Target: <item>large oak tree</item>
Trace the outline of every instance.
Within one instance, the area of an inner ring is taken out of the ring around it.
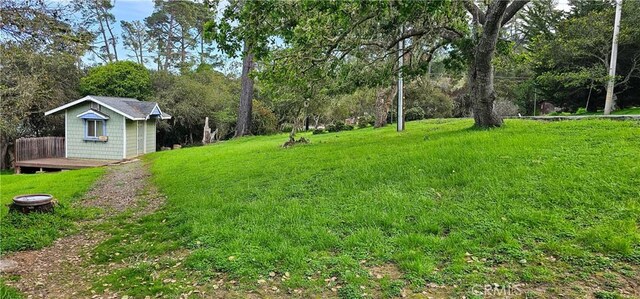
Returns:
[[[206,36],[216,42],[220,50],[231,57],[242,57],[241,91],[236,126],[235,138],[250,134],[252,117],[252,106],[254,95],[254,82],[253,73],[256,61],[268,53],[270,46],[274,42],[272,38],[281,26],[279,22],[283,19],[284,12],[281,8],[285,7],[287,3],[275,0],[234,0],[227,2],[208,1],[211,7],[219,8],[222,12],[222,17],[212,20],[205,25]]]
[[[502,119],[494,112],[493,107],[496,98],[493,81],[493,59],[502,29],[530,0],[495,0],[487,3],[482,10],[473,0],[457,1],[424,1],[418,2],[389,0],[385,1],[344,1],[340,2],[310,1],[292,2],[287,17],[289,26],[280,34],[297,55],[288,54],[280,60],[294,59],[291,65],[296,65],[301,75],[316,67],[336,69],[335,75],[348,70],[349,77],[339,77],[350,83],[381,87],[388,86],[394,79],[398,64],[388,64],[389,58],[396,62],[402,57],[405,63],[403,67],[404,76],[410,78],[427,72],[427,67],[436,51],[451,44],[463,44],[467,46],[469,90],[475,122],[478,127],[494,127],[502,125]],[[405,41],[406,45],[399,56],[397,46],[400,41]],[[465,15],[466,11],[472,16],[471,20]]]

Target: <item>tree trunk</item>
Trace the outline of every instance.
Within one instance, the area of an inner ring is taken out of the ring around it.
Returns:
[[[487,10],[486,18],[481,35],[477,42],[474,53],[474,58],[470,66],[469,76],[470,89],[475,125],[482,128],[499,127],[503,124],[502,118],[497,115],[493,108],[494,102],[496,98],[494,87],[494,82],[492,60],[493,59],[500,30],[502,26],[502,21],[508,2],[509,1],[494,1]]]
[[[105,23],[111,37],[111,44],[113,49],[114,57],[115,61],[118,61],[117,46],[117,42],[112,30],[111,26],[109,23],[108,18],[105,17]],[[105,12],[104,12],[105,14],[107,13]]]
[[[491,66],[489,66],[488,70],[484,67],[472,66],[474,70],[474,76],[470,78],[471,93],[473,114],[475,125],[482,128],[496,127],[500,127],[503,122],[501,117],[497,115],[493,108],[496,98],[493,81],[493,71]]]
[[[243,62],[243,66],[241,78],[241,92],[235,136],[233,137],[239,137],[250,134],[252,109],[252,102],[254,94],[254,82],[250,75],[251,71],[253,70],[254,64],[253,60],[254,56],[251,48],[248,42],[245,41],[243,51],[244,55]]]
[[[141,32],[138,32],[138,36],[139,56],[139,62],[141,65],[145,65],[144,64],[143,48],[144,44],[142,34]]]
[[[181,35],[180,39],[181,45],[181,64],[180,69],[185,68],[186,56],[186,54],[185,35],[186,34],[184,28],[183,29],[181,25]]]
[[[105,46],[106,56],[107,54],[107,60],[103,59],[103,61],[108,62],[112,62],[113,58],[110,51],[110,47],[109,43],[104,26],[100,12],[97,6],[96,7],[96,16],[99,22],[100,32],[101,36],[102,35]]]
[[[202,32],[200,35],[200,65],[203,65],[204,63],[204,35]]]
[[[169,21],[168,34],[164,51],[165,57],[164,65],[163,68],[164,70],[168,70],[170,61],[172,59],[173,51],[173,46],[174,46],[173,42],[174,21],[173,15],[171,15]]]
[[[374,128],[379,128],[385,126],[387,123],[387,119],[389,111],[389,108],[391,104],[392,100],[391,98],[396,92],[397,87],[395,86],[379,89],[376,95],[375,120]]]
[[[315,116],[314,117],[314,129],[318,129],[319,122],[320,116],[321,115],[317,115]]]
[[[7,142],[2,142],[2,144],[0,144],[0,169],[9,169],[11,164],[10,162],[9,147],[9,143]]]
[[[161,39],[158,39],[157,46],[157,55],[155,61],[156,59],[157,66],[157,70],[159,71],[163,70],[162,65],[162,44]]]

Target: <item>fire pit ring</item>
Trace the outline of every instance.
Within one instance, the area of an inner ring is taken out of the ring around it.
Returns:
[[[19,211],[23,213],[29,213],[34,211],[41,212],[53,212],[54,200],[53,196],[49,194],[28,194],[26,195],[18,195],[13,198],[13,203],[10,207],[10,211]]]

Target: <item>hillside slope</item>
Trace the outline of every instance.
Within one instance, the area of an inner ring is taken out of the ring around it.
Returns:
[[[505,127],[488,131],[472,130],[470,120],[434,120],[408,123],[406,132],[396,133],[393,127],[375,130],[371,128],[325,135],[309,135],[312,144],[286,149],[280,147],[286,136],[250,137],[203,147],[156,153],[149,157],[156,183],[167,196],[170,213],[190,231],[188,245],[193,251],[187,261],[187,266],[200,271],[220,271],[238,280],[251,283],[270,274],[283,275],[283,287],[323,290],[337,284],[343,286],[340,294],[362,291],[355,286],[377,289],[383,295],[409,284],[417,293],[430,284],[442,285],[458,293],[471,293],[473,286],[489,283],[527,283],[531,285],[575,285],[573,292],[589,292],[580,288],[604,270],[637,281],[640,258],[640,123],[593,120],[546,123],[507,119]]]

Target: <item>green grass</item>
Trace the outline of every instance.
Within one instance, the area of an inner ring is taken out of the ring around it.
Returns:
[[[615,115],[640,115],[640,107],[630,107],[632,108],[627,108],[613,111],[612,114]],[[601,111],[596,112],[576,113],[576,115],[601,115],[603,114],[603,110],[599,110]]]
[[[0,252],[34,249],[41,248],[50,244],[62,234],[74,228],[73,221],[91,216],[96,210],[72,208],[71,204],[85,193],[95,180],[103,174],[104,169],[100,168],[88,169],[42,174],[0,175]],[[18,194],[43,193],[52,194],[59,204],[56,208],[54,213],[50,214],[33,213],[26,215],[15,213],[8,213],[7,205],[11,203],[13,197]]]
[[[628,108],[614,111],[613,114],[622,115],[636,115],[640,114],[640,107],[631,107],[633,108]]]
[[[282,283],[289,287],[320,288],[327,284],[320,278],[336,276],[345,287],[342,292],[348,295],[357,286],[371,284],[368,267],[389,263],[397,265],[410,285],[419,286],[426,282],[468,285],[477,283],[512,282],[542,283],[562,281],[612,266],[617,262],[640,264],[640,188],[640,124],[629,121],[586,120],[551,123],[509,119],[503,128],[485,131],[471,129],[471,120],[435,120],[408,123],[406,132],[396,133],[393,127],[308,136],[312,144],[283,149],[279,146],[287,139],[284,135],[244,138],[210,146],[157,153],[149,156],[155,181],[168,198],[168,212],[181,227],[186,227],[184,243],[194,251],[184,264],[203,273],[219,271],[241,281],[251,281],[272,271],[279,273],[290,272],[292,278]],[[386,283],[384,293],[395,294],[396,284]]]
[[[25,297],[17,290],[16,289],[6,285],[3,280],[4,279],[0,279],[0,299],[20,299]]]

